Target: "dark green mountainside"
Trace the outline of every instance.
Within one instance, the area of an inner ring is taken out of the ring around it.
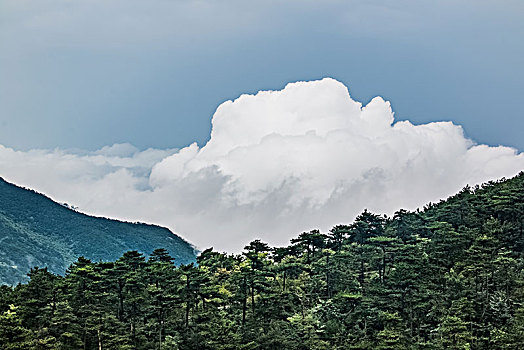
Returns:
[[[159,226],[144,224],[137,224],[90,216],[77,212],[53,201],[44,195],[13,185],[0,178],[0,284],[15,284],[28,279],[26,275],[33,266],[47,267],[50,272],[64,274],[68,266],[81,255],[94,261],[106,261],[115,260],[128,250],[137,250],[149,255],[156,248],[162,247],[168,250],[178,264],[191,262],[195,260],[196,251],[190,244],[167,229]]]

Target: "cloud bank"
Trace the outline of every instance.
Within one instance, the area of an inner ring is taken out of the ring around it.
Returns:
[[[395,122],[390,103],[379,97],[374,98],[365,106],[351,98],[346,87],[334,79],[327,78],[317,81],[290,83],[282,91],[262,91],[254,95],[244,95],[220,105],[213,116],[211,138],[201,149],[196,143],[181,149],[140,151],[129,144],[118,144],[93,152],[66,150],[35,150],[23,152],[0,146],[0,177],[47,194],[56,200],[78,206],[80,210],[88,213],[134,221],[144,221],[167,226],[201,248],[212,246],[219,250],[238,251],[253,238],[260,238],[273,244],[283,244],[302,231],[317,228],[325,230],[336,224],[349,223],[365,208],[375,212],[391,214],[400,208],[413,209],[449,196],[467,184],[473,185],[496,178],[513,176],[524,169],[524,155],[509,147],[480,145],[465,137],[462,128],[450,122],[438,122],[414,126],[408,121]]]

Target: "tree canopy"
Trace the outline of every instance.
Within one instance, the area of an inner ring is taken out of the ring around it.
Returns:
[[[27,283],[14,287],[0,286],[0,344],[7,349],[350,349],[524,349],[524,173],[512,179],[489,183],[473,188],[467,187],[455,196],[415,212],[400,210],[390,218],[365,211],[350,225],[338,225],[325,233],[315,230],[302,233],[286,247],[271,247],[258,239],[249,243],[241,254],[227,254],[208,249],[200,253],[195,264],[176,265],[165,249],[159,248],[147,257],[136,251],[129,251],[114,262],[94,262],[82,257],[71,265],[64,276],[55,275],[44,268],[32,268]]]

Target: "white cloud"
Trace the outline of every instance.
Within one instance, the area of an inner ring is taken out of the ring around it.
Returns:
[[[152,150],[140,151],[128,144],[105,147],[98,151],[84,153],[60,150],[19,152],[0,146],[0,175],[7,179],[48,194],[56,200],[73,204],[85,212],[134,221],[138,220],[165,225],[202,248],[213,246],[218,249],[237,251],[252,239],[257,237],[275,244],[283,244],[303,230],[318,228],[325,230],[336,224],[349,222],[365,208],[375,212],[391,214],[401,208],[414,209],[430,201],[437,201],[454,193],[467,184],[475,184],[496,178],[513,176],[524,169],[524,155],[511,148],[479,145],[464,137],[462,128],[449,122],[414,125],[407,121],[396,122],[389,103],[378,96],[365,106],[351,99],[345,86],[332,78],[317,81],[288,84],[282,91],[262,91],[255,95],[243,95],[234,101],[224,102],[215,112],[210,142],[200,149],[195,143],[180,150]]]

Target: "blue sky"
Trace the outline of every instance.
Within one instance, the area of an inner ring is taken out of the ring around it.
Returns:
[[[0,1],[0,144],[18,149],[45,148],[79,148],[92,150],[115,143],[128,142],[141,149],[181,147],[195,141],[202,145],[209,139],[211,118],[218,104],[244,93],[282,89],[288,82],[333,77],[348,86],[352,97],[365,103],[378,94],[391,102],[397,119],[409,119],[416,124],[448,119],[463,126],[467,135],[479,143],[508,145],[524,150],[522,101],[524,74],[524,6],[522,1],[228,1],[122,1],[68,1],[64,0]]]

